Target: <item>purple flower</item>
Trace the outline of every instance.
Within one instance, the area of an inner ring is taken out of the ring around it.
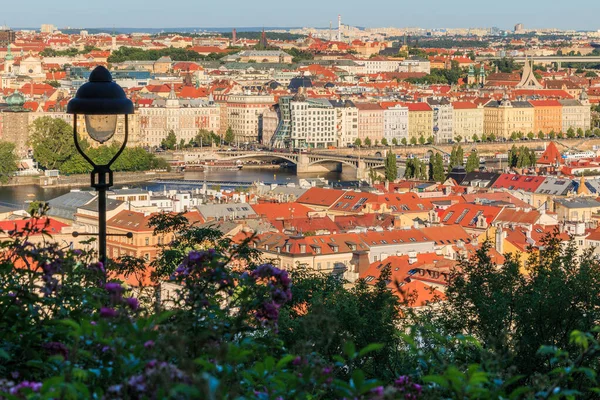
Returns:
[[[130,297],[126,299],[126,303],[130,309],[134,311],[138,310],[139,306],[139,302],[137,298],[133,297]]]
[[[372,389],[371,389],[370,393],[377,397],[382,397],[384,394],[384,388],[383,386],[379,386]]]
[[[9,393],[13,395],[18,395],[22,389],[29,389],[34,392],[39,392],[42,386],[42,383],[38,382],[37,382],[24,381],[14,386],[10,389]]]
[[[299,356],[298,356],[292,361],[292,365],[297,366],[301,364],[302,360],[303,359]]]
[[[113,294],[120,294],[124,292],[124,290],[123,286],[119,283],[114,282],[110,282],[105,285],[105,290],[110,293]]]
[[[62,343],[58,342],[50,342],[43,344],[43,346],[42,346],[49,354],[54,355],[61,355],[65,360],[68,359],[69,351],[67,347]]]
[[[323,367],[322,373],[323,375],[327,375],[331,374],[332,370],[330,367],[325,367],[324,369]]]
[[[89,268],[93,270],[95,270],[102,273],[103,274],[105,273],[105,269],[103,263],[101,262],[97,262],[89,265]]]
[[[117,317],[118,313],[115,309],[106,307],[102,307],[100,311],[100,316],[103,318],[112,318]]]
[[[153,348],[155,343],[153,342],[155,341],[149,340],[144,343],[144,347],[147,349]]]

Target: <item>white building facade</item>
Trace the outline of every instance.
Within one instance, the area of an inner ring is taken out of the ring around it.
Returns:
[[[391,146],[395,138],[399,145],[403,139],[409,140],[409,122],[408,107],[400,105],[397,105],[383,110],[384,132],[384,137]]]

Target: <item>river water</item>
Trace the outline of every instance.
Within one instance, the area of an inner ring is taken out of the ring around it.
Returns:
[[[241,170],[213,170],[205,172],[186,172],[184,176],[184,180],[198,180],[217,181],[240,182],[254,182],[258,181],[268,183],[276,183],[284,185],[288,183],[297,183],[300,178],[313,177],[311,178],[321,177],[329,180],[333,182],[355,180],[355,174],[353,171],[335,172],[316,174],[304,174],[298,177],[293,169],[243,169]],[[35,200],[46,201],[69,192],[71,188],[44,188],[32,185],[20,186],[0,187],[0,205],[22,207],[26,207],[26,203]],[[164,186],[147,182],[142,182],[138,184],[128,184],[127,187],[139,187],[157,191],[162,190]],[[117,181],[114,188],[121,188],[125,185],[119,185]],[[172,188],[184,188],[178,185]]]

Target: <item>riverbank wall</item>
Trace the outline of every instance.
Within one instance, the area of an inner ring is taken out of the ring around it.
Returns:
[[[91,185],[89,173],[88,174],[74,175],[54,177],[38,176],[30,176],[14,177],[6,184],[0,184],[0,187],[33,185],[45,188],[74,187],[85,187]],[[160,179],[161,180],[172,180],[183,179],[184,174],[180,172],[160,172],[149,171],[145,172],[115,172],[113,176],[114,185],[123,185]]]

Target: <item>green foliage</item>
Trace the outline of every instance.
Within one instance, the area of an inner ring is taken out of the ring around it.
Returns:
[[[499,72],[506,73],[511,73],[515,71],[516,70],[520,70],[521,66],[517,65],[514,60],[515,59],[509,58],[503,57],[502,59],[496,60],[493,61],[493,65],[497,67]]]
[[[392,141],[392,145],[397,146],[399,145],[397,138],[393,138]],[[405,142],[407,141],[405,140],[407,139],[403,138]],[[407,143],[403,143],[404,145]]]
[[[226,131],[225,133],[224,140],[226,143],[230,145],[234,143],[235,139],[235,136],[231,127],[229,126]]]
[[[368,136],[364,141],[364,145],[367,147],[371,147],[372,143],[370,138]]]
[[[398,172],[396,155],[392,151],[388,151],[385,160],[385,179],[391,182],[395,181],[398,177]]]
[[[417,143],[417,138],[413,136],[413,137],[410,138],[410,144],[412,145],[416,145]]]
[[[306,38],[306,35],[298,34],[294,34],[286,32],[267,32],[266,34],[268,39],[273,40],[290,41],[294,41]],[[259,40],[261,38],[262,32],[254,31],[242,31],[236,33],[237,38],[240,39],[244,38],[245,39]],[[220,35],[227,38],[232,38],[232,32],[225,32]]]
[[[450,69],[432,69],[429,74],[421,78],[410,78],[406,79],[407,82],[415,84],[424,84],[428,85],[439,84],[456,84],[463,74],[461,70],[457,68],[452,68]]]
[[[529,132],[527,135],[527,136],[529,140],[533,140],[535,137],[534,133],[533,132]]]
[[[354,145],[359,147],[362,146],[362,142],[360,138],[357,138],[356,140],[355,138]]]
[[[460,143],[462,142],[463,138],[461,135],[457,135],[454,139],[455,142]]]
[[[508,161],[509,167],[516,168],[524,168],[528,167],[535,166],[537,161],[534,151],[525,146],[522,146],[518,148],[514,145],[509,149],[508,156]]]
[[[175,149],[177,142],[177,138],[175,133],[173,130],[169,130],[166,137],[161,141],[161,148],[171,150]]]
[[[452,332],[470,335],[485,343],[493,351],[503,356],[501,368],[508,368],[511,364],[515,369],[515,373],[531,376],[536,373],[551,373],[557,362],[539,351],[544,345],[567,350],[577,350],[571,341],[570,334],[573,330],[591,330],[600,316],[598,305],[600,301],[595,294],[600,288],[600,264],[590,256],[589,251],[581,257],[577,257],[577,247],[573,241],[564,247],[556,236],[548,235],[539,243],[543,250],[531,252],[525,267],[527,275],[523,274],[519,258],[515,255],[508,255],[503,267],[499,268],[491,261],[488,253],[489,243],[485,244],[471,259],[460,262],[461,273],[454,272],[450,277],[446,293],[447,301],[439,315],[442,323]],[[561,290],[551,290],[552,287],[561,287]]]
[[[426,142],[426,140],[424,136],[422,135],[421,135],[418,140],[419,144],[424,145]]]
[[[0,396],[11,399],[148,398],[203,399],[384,399],[554,399],[597,398],[600,346],[598,342],[600,310],[600,263],[589,251],[578,258],[575,242],[565,246],[553,235],[541,240],[541,251],[531,251],[524,276],[518,256],[509,255],[501,268],[490,260],[490,244],[486,242],[471,259],[461,259],[459,267],[450,271],[444,302],[415,311],[408,307],[412,301],[402,282],[394,282],[389,264],[381,265],[379,277],[369,284],[362,279],[350,286],[339,271],[321,274],[304,265],[293,266],[288,273],[262,260],[252,237],[236,244],[216,230],[191,224],[183,214],[157,214],[149,220],[155,236],[172,238],[158,247],[158,258],[150,263],[128,256],[99,265],[91,252],[63,248],[47,234],[47,220],[38,218],[48,209],[40,204],[31,223],[22,232],[8,232],[0,254]],[[134,288],[120,284],[124,279],[151,272],[149,285],[141,282]],[[46,240],[31,240],[39,234]]]
[[[415,158],[410,158],[406,160],[405,171],[405,179],[413,179],[426,180],[428,177],[427,165],[422,161],[418,158],[414,157]]]
[[[464,152],[461,145],[460,144],[458,145],[454,145],[452,148],[449,161],[449,171],[451,171],[454,167],[458,166],[462,166],[464,162]]]
[[[478,151],[472,151],[469,155],[466,162],[465,168],[466,172],[472,172],[479,169],[479,156],[477,152]]]
[[[33,149],[34,158],[43,169],[57,169],[64,174],[76,174],[89,173],[92,168],[89,164],[77,151],[74,144],[72,127],[60,118],[42,117],[34,121],[30,128],[30,143]],[[112,166],[113,171],[143,171],[151,169],[164,169],[168,167],[166,161],[148,153],[140,147],[130,148],[125,149]],[[121,145],[115,142],[110,145],[106,145],[95,148],[91,148],[88,142],[80,139],[81,147],[92,160],[99,165],[109,162]]]
[[[381,143],[382,146],[388,146],[389,144],[386,138],[382,138]]]
[[[214,144],[220,144],[220,137],[212,131],[204,130],[206,129],[201,129],[195,137],[194,141],[197,146],[211,146]]]
[[[300,50],[296,48],[292,48],[288,50],[285,51],[293,57],[292,61],[295,63],[302,61],[309,60],[313,60],[315,56],[311,53],[307,51]]]
[[[73,139],[73,128],[62,119],[47,117],[43,117],[35,120],[29,128],[29,141],[33,151],[33,156],[42,168],[47,169],[60,169],[63,164],[77,154]],[[83,147],[88,146],[84,143]]]
[[[113,164],[111,169],[114,171],[145,171],[155,169],[168,169],[168,163],[163,159],[149,153],[141,147],[126,147],[122,153]],[[99,165],[108,163],[120,148],[120,144],[116,143],[106,146],[100,146],[96,148],[89,148],[85,151],[91,159]],[[91,172],[92,168],[78,153],[60,166],[61,173],[68,174],[82,174]]]
[[[0,183],[7,183],[17,170],[18,168],[18,158],[15,152],[15,147],[14,143],[0,141],[0,160],[2,160],[0,163]]]
[[[146,50],[130,47],[122,47],[117,50],[112,52],[108,59],[108,63],[118,63],[126,61],[155,61],[162,57],[166,56],[170,57],[173,61],[199,61],[213,59],[217,59],[223,57],[222,53],[216,58],[213,56],[203,56],[196,52],[191,50],[171,47],[165,49],[155,50]]]
[[[444,182],[445,178],[446,178],[445,173],[442,154],[436,151],[435,155],[430,157],[429,174],[429,179],[436,182]]]

